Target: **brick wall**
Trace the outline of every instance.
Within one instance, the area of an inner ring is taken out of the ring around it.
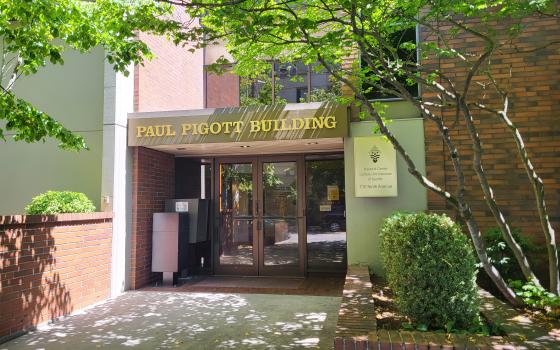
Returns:
[[[237,107],[240,105],[240,81],[239,76],[230,73],[226,73],[219,75],[208,72],[206,74],[206,108],[214,108]]]
[[[150,35],[142,33],[140,37],[150,48],[155,57],[141,66],[135,68],[135,89],[134,104],[136,112],[194,109],[204,108],[204,54],[202,49],[191,53],[185,47],[176,46],[163,37]],[[179,7],[175,13],[175,19],[184,23],[189,23],[189,19]],[[197,25],[196,20],[190,25]]]
[[[511,69],[510,116],[520,129],[535,167],[544,181],[549,210],[556,232],[560,231],[560,148],[560,62],[559,45],[553,45],[540,51],[523,53],[507,46],[495,54],[492,63],[493,74],[502,83],[506,83]],[[492,115],[477,113],[475,118],[483,144],[483,164],[498,200],[513,227],[519,228],[537,244],[545,242],[535,208],[535,199],[512,138],[508,130]],[[467,182],[467,197],[483,230],[497,225],[485,204],[480,187],[472,167],[472,152],[470,140],[463,124],[459,123],[450,133],[459,147]],[[426,121],[425,128],[427,173],[430,179],[452,192],[456,186],[456,180],[449,156],[433,123]],[[514,43],[520,50],[529,50],[542,46],[548,42],[560,40],[560,18],[534,18],[525,21],[528,30]],[[421,63],[439,69],[459,82],[466,76],[464,65],[454,59],[440,60],[427,60]],[[451,44],[465,47],[471,52],[479,52],[485,45],[475,37],[461,36],[450,40]],[[450,210],[443,200],[429,192],[428,203],[430,210]],[[455,110],[440,110],[448,125],[452,124]],[[485,103],[496,106],[496,95],[486,92]],[[473,87],[473,96],[481,96],[485,93],[476,82]],[[434,98],[434,94],[424,93],[422,99],[429,100]],[[477,83],[485,83],[486,77],[474,77]],[[435,40],[424,35],[423,40]]]
[[[165,211],[165,199],[174,198],[174,185],[175,159],[173,155],[142,147],[135,147],[133,153],[132,225],[131,259],[131,289],[137,289],[161,278],[161,273],[151,273],[152,245],[152,233],[153,213]]]
[[[112,218],[112,213],[92,213],[90,214],[64,214],[52,216],[0,216],[0,339],[28,329],[38,324],[82,308],[105,299],[110,296],[110,277]]]

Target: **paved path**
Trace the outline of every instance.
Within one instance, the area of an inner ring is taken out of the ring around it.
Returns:
[[[127,293],[117,298],[88,309],[48,326],[1,345],[0,349],[96,349],[100,348],[117,349],[298,349],[332,349],[340,297],[281,295],[213,293],[192,293],[136,291]]]

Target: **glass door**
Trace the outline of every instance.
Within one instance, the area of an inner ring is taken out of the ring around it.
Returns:
[[[216,161],[216,178],[215,182],[216,194],[215,224],[217,228],[215,251],[215,274],[298,276],[304,276],[305,248],[305,220],[302,193],[304,193],[304,165],[302,157],[260,157],[256,158],[220,159]]]
[[[273,158],[260,158],[258,163],[259,171],[259,199],[257,207],[257,228],[259,236],[259,271],[261,275],[298,276],[302,276],[304,272],[304,259],[303,238],[304,218],[302,204],[303,182],[302,162],[299,158],[289,157],[275,157]]]
[[[258,275],[258,245],[256,231],[255,209],[256,193],[256,161],[251,159],[241,161],[224,159],[217,163],[217,177],[216,185],[218,197],[217,202],[218,249],[216,269],[216,274],[235,274]]]
[[[347,264],[346,251],[346,219],[345,194],[344,161],[341,155],[341,158],[328,158],[309,160],[305,161],[306,175],[306,227],[307,249],[307,272],[345,273]]]

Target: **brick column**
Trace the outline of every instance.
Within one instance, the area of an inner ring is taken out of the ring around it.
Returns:
[[[161,274],[151,272],[152,246],[152,231],[153,213],[165,211],[165,200],[174,198],[174,187],[175,159],[174,155],[142,147],[134,147],[133,156],[132,211],[131,267],[131,289],[137,289],[153,282],[161,278]]]

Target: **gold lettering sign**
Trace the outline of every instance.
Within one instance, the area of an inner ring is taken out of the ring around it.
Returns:
[[[239,142],[306,139],[313,138],[330,138],[347,136],[348,130],[347,111],[346,107],[331,103],[311,103],[284,106],[246,107],[211,110],[201,110],[199,115],[195,115],[196,111],[188,111],[183,115],[167,115],[164,111],[159,118],[153,111],[148,117],[141,113],[129,115],[129,146],[144,146],[172,144]]]
[[[325,117],[324,116],[309,118],[295,118],[288,121],[286,119],[274,120],[254,120],[250,121],[250,133],[265,133],[282,131],[305,130],[330,129],[335,129],[337,124],[335,116],[329,116]],[[199,123],[185,123],[181,124],[181,136],[191,135],[206,135],[210,134],[214,135],[221,134],[240,133],[243,128],[244,121],[230,122],[215,122],[209,123],[205,122]],[[153,137],[165,137],[178,135],[173,125],[162,125],[136,126],[136,138]]]

